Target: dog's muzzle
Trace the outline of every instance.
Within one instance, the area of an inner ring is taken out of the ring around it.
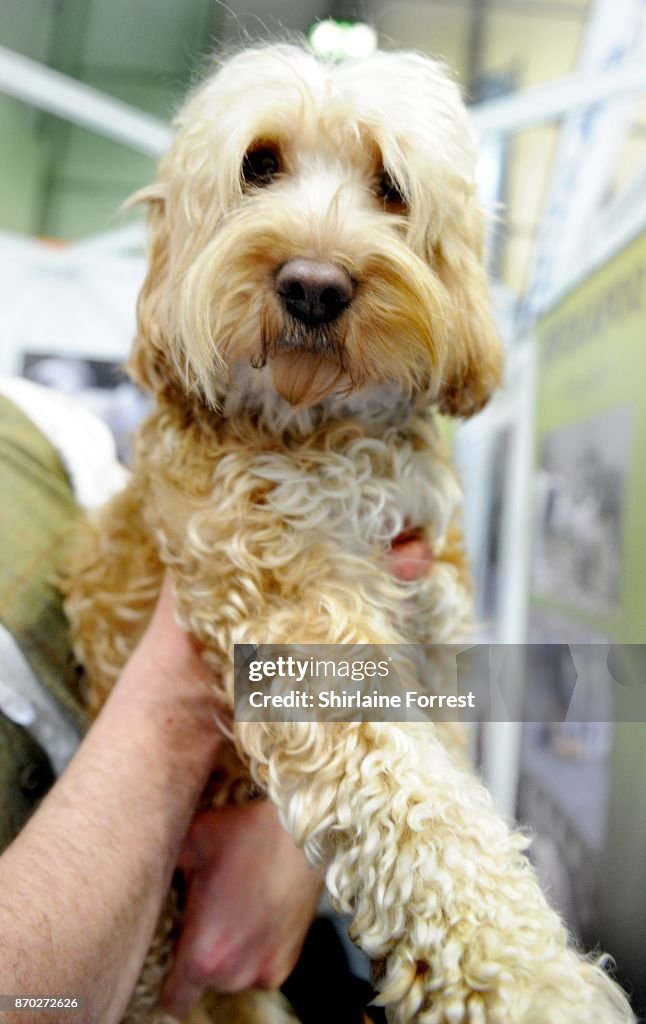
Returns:
[[[283,307],[292,317],[309,328],[316,328],[336,320],[351,303],[354,295],[354,283],[347,271],[335,264],[302,258],[288,260],[279,270],[275,280],[275,289]]]

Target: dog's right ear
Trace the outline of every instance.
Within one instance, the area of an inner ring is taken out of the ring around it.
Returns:
[[[127,366],[128,374],[139,387],[156,395],[169,386],[172,376],[170,356],[172,340],[169,335],[168,308],[168,283],[169,237],[166,206],[166,190],[163,183],[158,182],[140,190],[127,200],[123,208],[128,209],[144,204],[148,205],[148,220],[150,236],[147,273],[137,301],[137,331]]]
[[[450,325],[449,345],[442,383],[437,399],[440,410],[449,416],[468,417],[480,411],[500,384],[503,376],[503,354],[500,339],[491,309],[484,263],[484,223],[482,214],[474,196],[467,196],[452,224],[449,220],[443,236],[434,248],[435,269],[446,289],[449,300],[447,319]]]

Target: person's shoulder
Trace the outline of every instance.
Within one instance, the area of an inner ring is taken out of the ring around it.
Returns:
[[[68,475],[77,502],[86,509],[93,508],[105,502],[128,481],[128,471],[118,460],[113,435],[106,424],[71,396],[22,378],[0,374],[0,393],[22,412],[44,436],[58,453]]]

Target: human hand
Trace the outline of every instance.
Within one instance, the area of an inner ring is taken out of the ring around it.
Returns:
[[[178,1017],[186,1015],[207,986],[226,993],[254,988],[276,988],[286,979],[295,964],[322,892],[322,877],[309,866],[304,856],[281,826],[274,805],[263,801],[200,812],[193,820],[178,863],[188,882],[186,905],[173,967],[166,981],[162,998],[164,1009]]]

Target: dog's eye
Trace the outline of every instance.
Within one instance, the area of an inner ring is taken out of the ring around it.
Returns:
[[[406,212],[407,207],[406,200],[400,188],[388,172],[383,169],[377,180],[377,194],[382,199],[387,210],[391,212],[402,213]]]
[[[276,150],[268,146],[261,146],[247,152],[242,165],[242,177],[244,185],[260,187],[270,184],[281,170],[280,159]]]

